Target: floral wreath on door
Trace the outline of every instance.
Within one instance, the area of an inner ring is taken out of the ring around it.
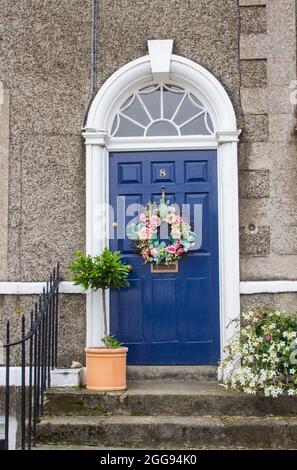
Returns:
[[[180,215],[176,213],[176,207],[170,204],[170,200],[166,200],[165,189],[162,187],[162,195],[159,204],[151,201],[146,204],[144,211],[140,214],[138,223],[131,223],[129,226],[129,237],[135,241],[136,249],[143,258],[145,263],[168,264],[176,261],[183,257],[191,249],[195,246],[195,240],[196,236],[191,228],[191,224]],[[161,233],[166,231],[168,233],[166,239],[161,238]],[[165,224],[167,225],[167,230],[166,229]]]

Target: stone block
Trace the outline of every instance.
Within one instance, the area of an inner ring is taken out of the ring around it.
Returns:
[[[241,34],[240,37],[240,59],[264,59],[271,56],[269,39],[267,33],[261,34],[251,34],[247,35]]]
[[[240,256],[255,256],[259,257],[268,256],[270,252],[270,226],[259,226],[256,232],[254,233],[249,232],[247,227],[240,227]]]
[[[268,293],[262,293],[264,294],[259,294],[241,295],[241,310],[246,311],[251,308],[261,307],[278,308],[288,313],[296,311],[297,299],[297,293],[284,293],[278,294]]]
[[[269,126],[269,119],[267,114],[244,114],[244,129],[241,137],[241,141],[250,143],[255,142],[265,142],[268,140]]]
[[[248,227],[251,223],[258,226],[265,226],[270,224],[271,203],[270,198],[250,199],[245,199],[241,198],[239,201],[239,215],[240,225]]]
[[[272,86],[287,85],[285,86],[289,87],[292,81],[296,80],[296,65],[295,60],[292,60],[292,58],[280,57],[270,57],[267,61],[267,77],[268,83]],[[292,90],[290,88],[290,93]]]
[[[269,93],[268,88],[255,88],[251,87],[247,88],[243,87],[241,89],[241,96],[243,112],[246,114],[267,114],[269,107],[269,101],[268,97]]]
[[[263,169],[263,168],[277,171],[280,170],[284,170],[287,174],[292,176],[292,171],[295,172],[297,164],[296,154],[297,146],[295,142],[287,143],[283,141],[275,142],[258,142],[252,143],[242,142],[239,146],[239,170],[254,170]]]
[[[276,155],[278,157],[279,153],[282,149],[282,146],[278,145],[274,145],[269,142],[256,142],[252,143],[246,142],[241,142],[239,145],[239,170],[256,170],[265,168],[269,169],[273,168],[273,160],[272,156]]]
[[[271,253],[268,257],[257,257],[249,256],[241,257],[240,264],[240,270],[241,274],[240,277],[242,281],[251,280],[295,280],[297,277],[297,255],[279,255]]]
[[[247,6],[240,6],[240,30],[242,34],[266,33],[267,29],[266,16],[266,9],[265,5],[251,5]]]
[[[282,255],[292,255],[290,254],[297,255],[297,214],[296,216],[296,225],[287,225],[283,224],[274,226],[272,231],[271,242],[271,248],[273,252]]]
[[[246,87],[265,87],[267,84],[267,61],[264,59],[258,59],[254,60],[241,60],[241,86]]]
[[[296,134],[294,130],[296,123],[296,117],[292,114],[271,114],[269,117],[269,142],[278,142],[283,143],[283,153],[286,153],[287,151],[285,144],[291,142],[296,142]]]
[[[275,307],[274,298],[274,294],[268,293],[265,293],[261,294],[245,294],[240,296],[241,311],[244,312],[248,311],[249,309],[261,307],[269,307],[273,308]]]
[[[289,86],[285,86],[269,86],[267,98],[268,98],[268,112],[271,114],[285,114],[294,113],[295,105],[294,101],[292,101],[292,97],[291,95],[292,91]]]
[[[269,170],[244,170],[239,172],[239,194],[240,198],[265,198],[269,197],[270,189],[269,174]]]
[[[297,162],[290,162],[288,158],[287,163],[286,161],[287,156],[284,154],[279,156],[280,162],[279,166],[277,161],[274,166],[275,166],[274,171],[271,171],[270,178],[270,197],[272,198],[274,209],[274,213],[275,221],[282,221],[283,224],[288,224],[293,225],[285,219],[283,209],[285,205],[288,210],[295,211],[295,222],[297,222],[296,204],[297,192],[296,178],[297,172]],[[277,214],[278,210],[280,214]]]
[[[296,7],[295,0],[269,0],[267,3],[267,25],[269,33],[269,37],[270,47],[269,56],[272,57],[292,58],[292,61],[296,62]]]

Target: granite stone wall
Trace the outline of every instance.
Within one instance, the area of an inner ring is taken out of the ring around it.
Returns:
[[[84,148],[81,136],[81,127],[89,98],[90,74],[91,0],[85,0],[37,0],[11,0],[2,4],[0,15],[1,30],[0,51],[0,78],[10,93],[9,163],[10,181],[9,185],[8,280],[36,281],[44,278],[53,260],[60,259],[63,272],[66,276],[65,268],[76,248],[83,248],[85,243],[85,167]],[[240,99],[240,69],[238,36],[240,19],[237,0],[204,1],[188,0],[146,0],[99,0],[97,43],[98,89],[113,72],[126,63],[147,53],[147,40],[157,38],[171,38],[175,39],[174,52],[198,62],[212,72],[223,84],[230,95],[238,116],[242,115]]]
[[[278,294],[269,293],[261,294],[245,295],[241,295],[241,307],[242,311],[246,311],[251,308],[258,307],[270,307],[280,309],[287,313],[292,312],[296,312],[297,298],[297,293],[276,293]]]
[[[8,241],[8,280],[34,281],[43,279],[55,260],[60,260],[64,270],[75,249],[84,247],[85,192],[84,173],[85,169],[84,152],[80,128],[89,97],[90,81],[90,48],[91,4],[89,0],[65,0],[58,2],[54,0],[13,0],[1,2],[0,17],[1,30],[0,51],[0,78],[10,93],[9,162],[9,218]]]
[[[297,139],[294,130],[296,123],[296,106],[292,100],[292,93],[296,76],[296,6],[294,0],[239,0],[240,18],[241,102],[244,116],[244,122],[239,155],[239,174],[241,261],[241,280],[252,280],[297,279],[297,241],[296,237],[297,215],[296,207],[297,197],[296,177],[297,173]],[[255,226],[254,230],[248,229],[251,225]]]
[[[113,72],[126,63],[147,53],[147,39],[174,38],[174,52],[197,62],[210,71],[223,84],[233,103],[242,132],[239,149],[239,172],[241,280],[297,279],[297,217],[296,213],[297,191],[296,181],[297,171],[295,121],[295,105],[290,102],[291,84],[296,78],[296,13],[295,0],[106,0],[100,0],[97,23],[97,85],[98,89]],[[61,262],[63,279],[67,277],[66,267],[76,250],[85,247],[85,157],[81,129],[90,93],[91,0],[12,0],[0,2],[0,80],[10,98],[9,110],[0,107],[0,130],[9,121],[5,144],[0,132],[0,143],[6,150],[5,165],[0,165],[1,198],[8,201],[7,211],[1,209],[0,280],[21,281],[42,281],[57,259]],[[61,347],[61,363],[82,358],[85,339],[85,301],[83,296],[63,296],[61,312],[63,323]],[[14,306],[27,307],[27,299],[4,296],[1,300],[6,315],[17,317]],[[257,302],[276,303],[273,296],[255,296]],[[9,173],[9,184],[5,186],[5,171]]]
[[[59,316],[58,339],[59,344],[58,353],[58,367],[70,366],[73,360],[85,364],[85,355],[84,350],[86,342],[85,295],[60,294],[59,305]],[[25,313],[26,325],[26,330],[29,330],[30,320],[30,311],[37,299],[36,295],[0,295],[0,345],[4,338],[6,321],[9,319],[11,328],[11,339],[16,340],[20,338],[21,332],[21,316]],[[20,363],[20,349],[15,347],[11,350],[12,356],[11,361],[12,365]],[[0,356],[0,366],[4,361],[4,357]]]

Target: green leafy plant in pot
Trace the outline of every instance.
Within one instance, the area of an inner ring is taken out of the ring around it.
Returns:
[[[118,289],[131,287],[128,278],[131,266],[123,263],[119,251],[112,252],[106,247],[101,254],[96,256],[85,255],[78,251],[73,262],[69,265],[69,269],[72,274],[70,278],[75,284],[82,287],[87,292],[95,292],[101,289],[104,331],[104,336],[102,339],[104,346],[92,347],[86,347],[87,371],[87,388],[94,390],[122,390],[126,388],[126,357],[128,349],[122,346],[116,339],[114,335],[108,334],[108,328],[106,302],[108,289]]]

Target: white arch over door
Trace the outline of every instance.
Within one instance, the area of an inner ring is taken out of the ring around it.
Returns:
[[[231,321],[239,318],[240,312],[238,200],[238,179],[237,156],[238,133],[235,114],[232,104],[224,88],[212,74],[191,60],[171,54],[169,64],[170,70],[166,81],[186,88],[201,99],[208,109],[215,131],[213,136],[200,136],[111,138],[110,134],[114,116],[121,105],[134,91],[155,82],[152,70],[152,58],[148,55],[133,61],[120,68],[106,81],[97,94],[90,108],[86,126],[83,130],[86,146],[86,252],[92,255],[100,253],[104,246],[108,246],[108,214],[102,211],[102,205],[109,203],[109,172],[108,157],[109,151],[180,149],[215,148],[218,152],[219,261],[220,269],[220,314],[221,336],[221,357],[227,340],[237,327]],[[96,293],[87,295],[87,346],[97,345],[102,336],[102,308],[100,295]]]

